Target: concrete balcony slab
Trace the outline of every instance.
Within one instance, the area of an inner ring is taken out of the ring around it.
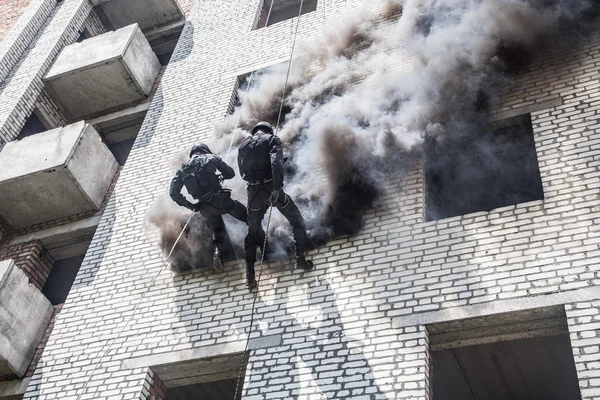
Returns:
[[[72,120],[82,119],[140,101],[150,94],[161,67],[160,63],[137,24],[133,24],[115,31],[100,35],[65,47],[44,79],[51,96],[61,105]]]
[[[27,276],[14,264],[13,260],[0,261],[0,376],[11,375],[22,377],[25,373],[35,354],[36,349],[53,314],[54,308],[41,292],[34,286],[29,284]]]
[[[0,155],[0,213],[9,225],[16,229],[85,212],[99,209],[119,165],[91,125],[82,121],[77,123],[24,138],[23,140],[7,143]]]

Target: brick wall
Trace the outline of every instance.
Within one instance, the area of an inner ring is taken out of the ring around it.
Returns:
[[[600,300],[589,302],[579,302],[566,305],[567,314],[572,346],[582,394],[582,400],[596,400],[600,399]]]
[[[432,222],[424,222],[425,181],[419,164],[397,181],[389,182],[383,203],[366,213],[366,228],[356,236],[339,238],[310,254],[318,267],[312,273],[292,274],[287,263],[265,266],[254,313],[253,341],[276,336],[279,344],[251,350],[244,388],[244,399],[331,397],[342,399],[371,395],[399,399],[429,399],[430,365],[426,325],[430,323],[564,303],[596,313],[600,285],[598,169],[600,122],[599,77],[574,68],[564,72],[569,78],[567,87],[555,84],[555,72],[562,65],[588,65],[600,62],[597,37],[579,46],[564,52],[553,61],[537,60],[524,75],[523,83],[535,78],[535,86],[551,94],[531,113],[544,188],[545,200]],[[84,398],[105,399],[138,399],[144,383],[149,391],[148,367],[170,357],[182,360],[196,357],[208,348],[225,353],[243,350],[250,323],[253,297],[245,290],[243,265],[232,263],[220,275],[203,272],[174,277],[167,269],[153,239],[143,231],[146,213],[156,196],[166,193],[171,174],[170,159],[199,138],[206,139],[229,105],[236,73],[289,56],[294,21],[286,21],[265,29],[251,30],[259,1],[211,1],[198,2],[153,100],[146,119],[43,356],[44,371],[36,371],[25,399],[73,399],[91,376]],[[598,350],[589,335],[597,326],[569,309],[569,324],[576,356],[581,386],[587,399],[597,398],[595,389]],[[321,28],[342,17],[342,12],[364,3],[358,0],[320,0],[317,11],[303,16],[299,41],[321,33]],[[522,113],[531,100],[498,107],[497,113],[508,111]],[[105,344],[114,342],[97,371],[93,371]],[[137,310],[133,310],[150,283],[154,282]],[[115,336],[131,317],[131,322],[116,341]],[[513,92],[508,90],[504,100],[509,102]],[[369,2],[374,9],[384,2]],[[522,94],[521,82],[513,89]]]
[[[37,99],[44,87],[42,78],[52,64],[55,58],[63,47],[74,42],[78,37],[92,8],[88,0],[63,0],[53,9],[42,30],[40,30],[35,38],[36,46],[27,49],[18,63],[18,68],[13,68],[6,79],[0,85],[0,139],[6,142],[14,140],[17,136],[34,108]]]
[[[18,19],[29,5],[31,2],[31,0],[2,0],[0,3],[0,15],[2,15],[2,20],[0,23],[0,41],[5,37],[8,32],[14,25]]]
[[[13,259],[16,265],[25,272],[29,279],[38,289],[42,289],[51,271],[54,264],[54,260],[50,254],[46,252],[40,241],[33,241],[25,243],[0,248],[0,260]]]
[[[60,108],[44,88],[41,92],[35,104],[35,110],[38,116],[45,126],[52,129],[64,126],[68,124],[68,121]]]
[[[9,20],[10,28],[10,32],[6,29],[3,34],[3,38],[0,37],[0,83],[4,81],[14,67],[19,61],[20,57],[25,53],[28,47],[38,34],[39,31],[51,14],[56,4],[56,0],[38,0],[22,1],[18,0],[14,1],[9,1],[5,4],[15,5],[20,4],[31,3],[27,9],[23,11],[21,16],[13,25]],[[5,13],[0,13],[1,16]]]
[[[144,383],[141,393],[140,392],[139,400],[163,400],[166,398],[167,388],[163,383],[158,375],[149,370]]]

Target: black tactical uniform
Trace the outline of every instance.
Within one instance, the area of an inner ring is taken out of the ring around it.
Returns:
[[[247,224],[247,211],[245,206],[239,202],[232,200],[230,191],[222,188],[219,172],[223,179],[232,179],[235,175],[235,171],[220,158],[212,153],[206,145],[200,144],[194,146],[190,154],[190,159],[182,165],[171,182],[170,191],[170,196],[176,203],[193,211],[200,212],[212,225],[214,232],[215,253],[214,257],[215,269],[219,270],[223,269],[222,247],[226,232],[222,216],[227,213]],[[194,204],[189,201],[180,193],[184,185],[188,192],[198,203]]]
[[[303,218],[298,208],[291,198],[282,190],[284,173],[283,166],[283,146],[281,140],[273,134],[273,128],[269,123],[261,122],[252,130],[252,135],[243,140],[239,147],[238,162],[242,178],[248,182],[247,190],[248,196],[248,234],[245,239],[246,265],[246,270],[248,286],[252,288],[256,286],[254,265],[258,246],[262,247],[265,239],[265,233],[262,227],[262,221],[270,203],[278,209],[292,225],[294,239],[296,247],[296,269],[312,270],[312,263],[304,258],[306,232]]]

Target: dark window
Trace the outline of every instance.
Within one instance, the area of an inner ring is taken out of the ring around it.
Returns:
[[[65,302],[85,256],[77,256],[70,258],[56,261],[54,266],[42,290],[43,293],[54,306]]]
[[[34,112],[32,113],[26,122],[24,126],[18,136],[18,139],[22,139],[29,136],[44,132],[48,130]]]
[[[238,400],[242,398],[242,390],[248,357],[248,353],[234,353],[223,356],[219,356],[208,359],[200,359],[151,367],[153,372],[157,375],[167,389],[165,400],[196,400],[225,399]],[[240,386],[235,396],[239,377]]]
[[[554,309],[544,310],[529,310],[514,318],[507,314],[503,314],[439,324],[429,327],[431,352],[431,384],[433,392],[433,400],[582,400],[564,310],[554,315]]]
[[[497,126],[479,134],[471,134],[447,139],[430,141],[427,146],[426,178],[427,182],[427,221],[435,220],[482,211],[488,211],[505,206],[543,199],[543,190],[530,116],[526,115]]]
[[[121,166],[125,165],[127,159],[135,142],[135,139],[131,139],[120,142],[114,143],[109,145],[109,149],[117,161]]]
[[[301,0],[264,0],[256,26],[256,29],[275,24],[298,16],[300,13]],[[304,0],[302,6],[302,14],[316,11],[318,0]]]
[[[77,40],[75,41],[79,43],[91,37],[87,29],[84,29],[81,33]]]
[[[287,62],[283,62],[240,75],[238,77],[234,87],[233,94],[227,110],[227,114],[233,114],[237,107],[242,105],[242,93],[257,87],[261,84],[262,76],[269,73],[272,68],[287,68]],[[274,115],[265,115],[259,116],[261,120],[265,120],[275,125],[277,121],[279,112],[279,108],[277,107],[273,109]],[[281,122],[283,122],[285,116],[292,111],[290,107],[284,104],[281,115]]]

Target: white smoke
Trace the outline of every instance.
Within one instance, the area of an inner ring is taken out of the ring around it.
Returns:
[[[228,162],[235,164],[236,148],[255,123],[264,120],[276,124],[285,87],[284,108],[287,112],[278,129],[288,157],[285,189],[298,203],[313,237],[321,242],[337,234],[352,234],[360,229],[362,211],[373,204],[388,174],[401,174],[406,160],[421,153],[425,138],[452,136],[466,127],[479,126],[486,118],[486,107],[495,104],[499,87],[510,83],[511,68],[524,62],[521,58],[549,38],[571,36],[573,26],[580,25],[583,18],[596,11],[593,0],[389,0],[379,14],[361,10],[339,19],[322,34],[298,45],[286,85],[287,64],[277,65],[258,75],[249,90],[239,92],[245,104],[215,126],[212,148],[224,155],[234,134],[234,150]],[[275,212],[271,232],[288,247],[290,232],[284,219]],[[244,184],[238,177],[230,186],[236,199],[243,201],[245,194]],[[234,129],[239,118],[240,126]]]

